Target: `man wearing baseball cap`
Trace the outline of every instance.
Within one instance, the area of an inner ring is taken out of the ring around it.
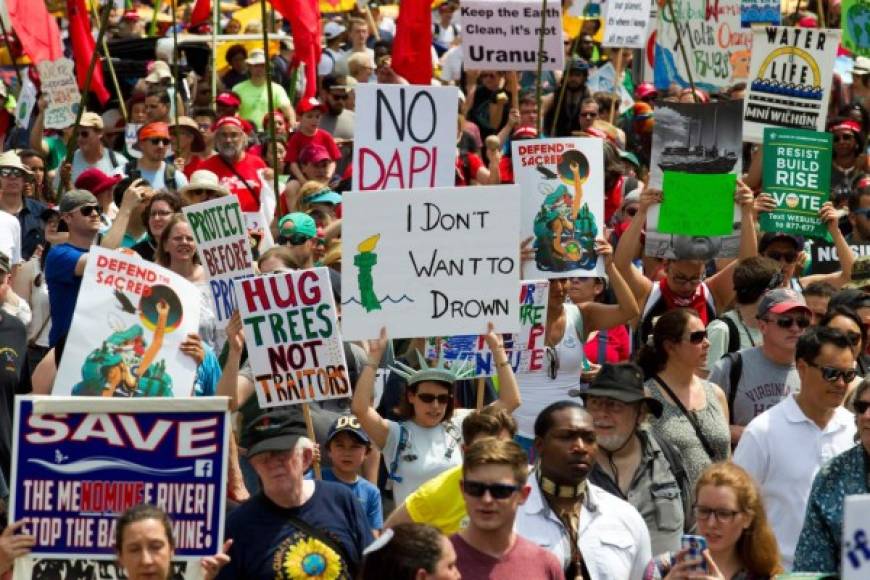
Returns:
[[[239,96],[241,103],[239,110],[239,115],[255,124],[258,131],[263,130],[262,121],[269,111],[265,71],[266,59],[265,52],[261,49],[253,49],[246,60],[250,74],[250,79],[237,83],[233,88],[233,92]],[[292,108],[292,104],[284,88],[279,84],[272,82],[272,96],[274,108],[280,110],[288,120],[291,126],[295,124],[295,118]]]
[[[262,484],[262,491],[227,516],[226,538],[234,540],[229,553],[231,560],[218,576],[218,580],[273,580],[276,566],[285,571],[286,578],[322,577],[355,579],[364,549],[373,539],[363,508],[351,490],[338,482],[305,480],[304,475],[314,461],[313,443],[308,437],[304,422],[298,419],[298,414],[282,411],[272,411],[257,417],[246,428],[243,443],[247,448],[247,455]]]
[[[123,175],[128,159],[122,154],[105,147],[102,141],[103,123],[101,116],[92,112],[85,112],[82,116],[76,136],[76,143],[77,149],[73,155],[71,164],[64,164],[54,179],[53,188],[57,189],[57,180],[62,179],[64,186],[64,190],[68,190],[83,171],[92,167],[96,167],[108,175],[118,174]]]
[[[781,267],[784,286],[800,291],[814,282],[827,282],[839,289],[851,280],[852,269],[855,261],[855,256],[838,225],[838,215],[830,202],[825,202],[819,211],[820,220],[825,224],[834,243],[840,263],[841,269],[832,273],[801,276],[804,261],[801,257],[805,247],[805,241],[802,237],[780,232],[765,232],[759,240],[759,254],[777,261]],[[763,193],[758,199],[763,203],[773,204],[772,197]]]
[[[317,227],[313,218],[306,213],[298,212],[293,212],[282,217],[278,223],[278,243],[287,246],[300,269],[308,269],[314,267],[313,255],[315,239],[317,235]]]
[[[201,163],[196,169],[205,169],[217,175],[222,185],[238,198],[243,212],[258,212],[260,205],[260,193],[262,184],[260,175],[261,171],[267,180],[271,179],[269,175],[271,171],[261,157],[246,153],[247,139],[241,120],[237,117],[227,116],[217,120],[213,127],[216,153]]]
[[[140,177],[146,180],[150,186],[156,190],[166,189],[171,192],[176,192],[187,185],[188,181],[183,172],[177,171],[174,164],[165,162],[172,140],[168,124],[163,122],[152,122],[144,125],[140,128],[137,135],[138,139],[134,148],[142,152],[141,158],[132,162],[127,171],[128,174],[138,171]]]

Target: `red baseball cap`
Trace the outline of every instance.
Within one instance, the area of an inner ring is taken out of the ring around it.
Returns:
[[[82,189],[90,192],[95,195],[111,189],[123,178],[119,175],[108,176],[98,168],[93,167],[85,170],[78,176],[74,183],[75,189]]]
[[[238,107],[242,104],[239,96],[233,92],[226,91],[219,94],[216,99],[216,103],[221,105],[233,107]]]
[[[212,128],[215,132],[221,128],[225,126],[232,126],[238,128],[244,132],[245,130],[242,121],[238,117],[232,116],[227,115],[219,118],[215,123]]]
[[[325,160],[331,160],[331,157],[326,148],[318,144],[314,143],[305,147],[301,152],[299,156],[299,164],[315,164]]]
[[[311,97],[300,100],[297,106],[297,112],[300,116],[313,110],[319,110],[322,112],[327,112],[327,107],[316,98],[314,97]]]

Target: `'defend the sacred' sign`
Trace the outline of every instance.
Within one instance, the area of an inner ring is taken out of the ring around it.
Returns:
[[[369,84],[360,84],[355,87],[357,116],[355,128],[353,190],[375,190],[444,187],[453,186],[455,182],[456,138],[458,107],[458,87],[445,87]]]
[[[36,536],[33,556],[115,559],[114,538],[117,517],[132,506],[149,502],[165,510],[172,519],[176,558],[189,560],[215,554],[222,548],[223,536],[229,427],[228,399],[220,397],[173,400],[151,398],[143,400],[125,399],[27,396],[16,398],[9,521],[26,521],[23,532]]]
[[[391,338],[484,334],[490,321],[500,333],[520,331],[518,295],[520,276],[519,250],[520,188],[515,185],[346,193],[344,203],[342,270],[342,333],[346,340],[377,338],[381,327],[385,327]]]
[[[541,2],[522,0],[463,0],[460,9],[462,32],[463,65],[468,70],[537,71],[539,56],[543,70],[560,71],[564,68],[564,54],[561,6],[559,2],[552,2],[546,6],[546,14],[542,14]],[[542,30],[542,15],[544,22],[543,34],[544,38],[543,50],[539,53]]]
[[[821,206],[828,200],[830,185],[832,134],[796,129],[768,128],[764,129],[763,170],[763,190],[775,199],[777,206],[774,211],[760,213],[761,230],[768,232],[780,232],[809,237],[826,237],[827,229],[818,216]]]
[[[310,269],[249,278],[237,281],[236,293],[260,408],[276,407],[323,400],[349,397],[351,392],[343,346],[337,323],[336,310],[327,267]]]

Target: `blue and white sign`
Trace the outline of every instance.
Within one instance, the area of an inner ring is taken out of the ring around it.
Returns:
[[[113,559],[116,516],[139,503],[152,503],[164,509],[172,519],[177,560],[195,560],[218,553],[223,541],[229,419],[227,398],[178,399],[174,400],[154,398],[125,400],[84,397],[17,397],[16,402],[13,448],[10,521],[27,520],[26,532],[37,536],[34,557]]]
[[[842,541],[842,580],[863,580],[870,577],[870,494],[848,496],[845,498],[843,536]]]

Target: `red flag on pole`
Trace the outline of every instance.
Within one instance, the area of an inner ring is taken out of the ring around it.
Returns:
[[[211,21],[211,4],[210,0],[196,0],[196,3],[191,13],[189,25],[191,27]]]
[[[35,65],[44,60],[55,60],[63,56],[63,48],[60,36],[60,32],[55,19],[48,11],[44,2],[34,2],[30,0],[6,0],[11,28],[10,33],[13,29],[20,42],[24,51]]]
[[[94,38],[92,34],[89,15],[83,0],[67,0],[67,6],[69,25],[69,34],[72,47],[72,51],[75,56],[76,72],[79,88],[83,91],[93,91],[102,105],[110,99],[110,94],[104,83],[102,67],[99,57],[93,72],[90,88],[86,87],[87,73],[91,58],[96,48]]]
[[[396,33],[392,49],[392,67],[395,72],[406,79],[409,83],[427,85],[431,84],[432,76],[432,43],[431,0],[402,0],[396,28]]]
[[[272,3],[275,9],[286,19],[290,22],[294,44],[294,60],[305,63],[306,82],[304,98],[316,96],[317,92],[317,69],[321,55],[321,45],[322,27],[319,0],[273,0]]]

